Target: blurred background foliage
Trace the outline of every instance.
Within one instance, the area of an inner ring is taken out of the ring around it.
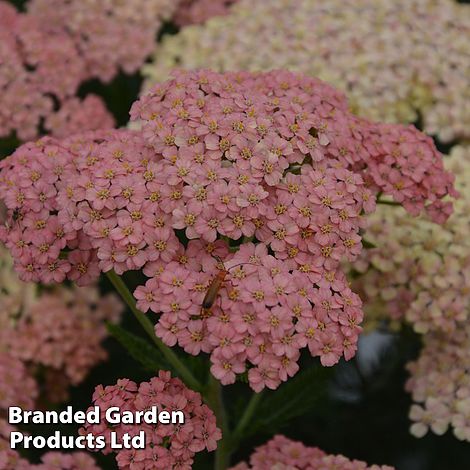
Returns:
[[[249,457],[254,447],[264,443],[277,432],[281,432],[290,438],[301,441],[306,445],[317,446],[328,453],[339,454],[373,463],[394,465],[399,470],[470,470],[470,444],[458,441],[449,431],[441,438],[431,433],[418,440],[409,434],[410,422],[407,415],[412,402],[410,396],[403,390],[407,375],[404,367],[406,363],[417,357],[420,346],[419,336],[405,330],[398,334],[373,332],[361,337],[359,355],[349,363],[344,361],[332,369],[322,369],[318,362],[305,356],[303,374],[281,386],[277,393],[266,393],[254,423],[232,459],[234,464]],[[114,338],[107,339],[106,346],[110,356],[109,361],[95,368],[82,385],[72,391],[70,404],[77,409],[85,409],[91,404],[91,396],[96,384],[114,384],[118,378],[127,377],[139,382],[154,376],[152,369],[158,358],[152,356],[150,345],[133,316],[128,311],[121,326],[139,338],[142,343],[132,358],[118,339],[120,330],[111,328]],[[127,123],[130,106],[137,99],[142,82],[141,74],[127,75],[121,73],[107,85],[95,80],[84,83],[78,93],[83,96],[91,92],[101,96],[120,127]],[[239,383],[224,388],[226,402],[233,424],[241,414],[250,392],[246,384]],[[7,139],[0,140],[0,159],[9,154],[20,144],[13,134]],[[103,469],[117,469],[113,456],[97,454],[96,459]],[[195,470],[210,468],[212,456],[205,454],[196,456]],[[57,426],[45,426],[24,429],[34,434],[50,435]],[[159,34],[158,41],[164,34],[173,34],[179,30],[174,24],[166,24]],[[63,432],[71,434],[78,429],[73,425],[60,427]],[[33,461],[38,461],[40,452],[31,451],[26,455]],[[101,286],[103,291],[110,291],[113,287],[104,279]],[[12,0],[18,9],[24,9],[25,0]],[[446,152],[454,143],[446,145],[436,142],[441,151]],[[460,3],[470,3],[470,0],[460,0]]]

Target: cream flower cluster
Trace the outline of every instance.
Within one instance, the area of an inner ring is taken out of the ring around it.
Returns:
[[[400,208],[391,211],[380,207],[370,218],[372,222],[365,237],[381,248],[369,250],[366,257],[356,264],[356,269],[366,273],[356,281],[361,285],[367,319],[374,318],[378,320],[387,316],[395,320],[405,320],[411,323],[415,331],[423,334],[424,346],[418,359],[407,365],[411,375],[406,387],[418,404],[413,405],[409,417],[415,422],[410,429],[413,434],[421,438],[430,429],[437,434],[442,434],[451,426],[458,439],[470,441],[470,329],[468,325],[470,317],[470,241],[468,237],[470,222],[470,147],[457,146],[445,161],[446,167],[457,175],[456,186],[461,196],[454,205],[454,212],[445,224],[440,226],[433,224],[424,218],[411,218]]]
[[[424,346],[419,358],[407,366],[411,376],[406,385],[406,389],[411,393],[415,402],[410,409],[410,418],[414,422],[411,427],[411,433],[417,437],[422,437],[431,429],[433,433],[440,435],[444,433],[451,427],[455,436],[461,440],[470,441],[470,329],[467,325],[451,335],[436,332],[423,336]]]
[[[454,212],[444,225],[436,225],[424,217],[418,218],[409,217],[403,209],[398,207],[393,210],[379,206],[377,210],[369,219],[369,225],[365,238],[377,247],[368,251],[355,266],[358,271],[366,274],[358,280],[363,291],[363,297],[369,301],[366,308],[372,315],[384,305],[388,316],[396,319],[403,318],[412,324],[415,331],[423,334],[432,331],[441,331],[445,333],[452,333],[459,329],[470,317],[470,240],[468,236],[468,229],[470,222],[470,147],[459,146],[453,149],[450,157],[444,160],[446,168],[457,175],[456,188],[461,194],[454,204]]]
[[[166,79],[171,69],[177,67],[191,69],[205,67],[218,71],[237,70],[261,71],[281,68],[301,72],[318,77],[337,86],[346,92],[358,114],[378,120],[394,122],[414,122],[421,116],[427,133],[436,134],[444,141],[469,136],[470,108],[470,43],[467,39],[470,31],[470,6],[458,4],[450,0],[357,0],[265,0],[261,2],[242,0],[232,7],[229,15],[213,18],[204,24],[184,28],[179,34],[165,38],[154,54],[154,63],[143,68],[150,83]]]

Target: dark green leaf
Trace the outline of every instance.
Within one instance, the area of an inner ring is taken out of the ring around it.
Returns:
[[[142,364],[145,368],[154,372],[161,369],[168,370],[171,368],[157,349],[144,339],[131,333],[119,326],[114,324],[107,324],[108,331],[129,353],[133,358]]]
[[[249,436],[260,430],[265,430],[271,433],[276,431],[290,420],[299,416],[303,415],[313,409],[326,394],[328,383],[329,372],[326,368],[319,366],[315,366],[304,370],[282,385],[275,391],[267,393],[257,412],[257,417],[254,421],[253,425],[249,431]]]
[[[377,248],[377,245],[363,238],[362,240],[362,244],[365,249],[370,249]]]
[[[201,383],[206,383],[208,376],[210,363],[207,356],[203,355],[199,356],[194,356],[187,354],[179,355],[180,360],[184,363],[193,374]]]

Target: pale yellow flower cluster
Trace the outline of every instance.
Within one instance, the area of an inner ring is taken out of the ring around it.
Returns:
[[[456,146],[445,160],[446,168],[456,174],[456,186],[461,196],[454,204],[454,212],[445,225],[441,226],[422,218],[412,218],[402,209],[379,206],[377,212],[372,215],[366,238],[377,247],[370,250],[355,267],[362,275],[354,281],[361,285],[367,321],[393,320],[396,325],[401,319],[411,323],[416,332],[423,334],[423,348],[418,359],[407,366],[411,375],[406,387],[415,402],[410,411],[411,431],[416,437],[422,437],[430,429],[437,434],[443,434],[451,426],[456,437],[470,442],[470,199],[470,146]]]
[[[414,122],[421,118],[426,132],[438,135],[444,142],[470,135],[470,6],[446,0],[265,0],[257,2],[240,0],[226,16],[212,18],[204,24],[183,28],[178,35],[165,37],[154,53],[153,63],[144,67],[143,72],[148,78],[147,85],[166,79],[173,68],[210,68],[217,71],[286,69],[303,72],[325,80],[345,91],[354,110],[361,115],[377,120],[393,122]]]
[[[454,202],[454,212],[444,225],[438,225],[423,217],[417,218],[411,217],[400,207],[392,208],[379,205],[376,212],[369,217],[369,225],[365,238],[377,247],[367,251],[354,268],[364,274],[358,280],[367,303],[366,308],[369,317],[375,317],[377,312],[383,312],[384,305],[387,316],[396,319],[403,318],[412,324],[415,331],[423,334],[431,331],[454,332],[470,318],[470,239],[468,235],[470,227],[470,147],[458,146],[452,150],[451,155],[444,160],[446,168],[456,174],[456,187],[461,197]]]
[[[408,364],[407,367],[411,375],[406,385],[406,389],[412,394],[413,399],[416,403],[411,407],[409,416],[413,423],[410,429],[411,433],[417,437],[422,437],[431,429],[433,433],[440,435],[444,433],[451,427],[455,436],[461,440],[470,441],[470,325],[466,325],[451,335],[440,332],[431,333],[423,336],[424,346],[418,359]]]
[[[0,331],[5,332],[11,323],[23,308],[28,309],[34,301],[37,296],[37,285],[32,283],[25,283],[19,280],[14,272],[13,265],[13,261],[7,249],[2,245],[0,245]],[[4,343],[0,339],[0,344]]]

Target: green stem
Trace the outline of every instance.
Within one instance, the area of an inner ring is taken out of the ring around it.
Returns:
[[[205,393],[206,401],[216,416],[217,424],[222,432],[222,439],[218,444],[215,455],[215,459],[214,470],[226,470],[230,463],[230,457],[231,451],[230,447],[231,441],[230,431],[226,412],[223,401],[222,392],[222,387],[219,381],[210,374],[208,386]]]
[[[402,206],[402,204],[395,201],[393,201],[377,199],[377,204],[387,205],[394,206]]]
[[[196,391],[202,391],[202,386],[185,365],[178,357],[172,349],[168,347],[155,335],[154,326],[147,316],[137,308],[135,299],[129,290],[122,278],[113,271],[106,272],[108,278],[122,298],[126,303],[144,329],[168,362],[175,370],[189,387]]]
[[[249,425],[251,420],[262,397],[263,393],[253,393],[248,405],[245,409],[244,412],[233,433],[233,441],[236,445],[243,437],[243,433],[248,425]]]

